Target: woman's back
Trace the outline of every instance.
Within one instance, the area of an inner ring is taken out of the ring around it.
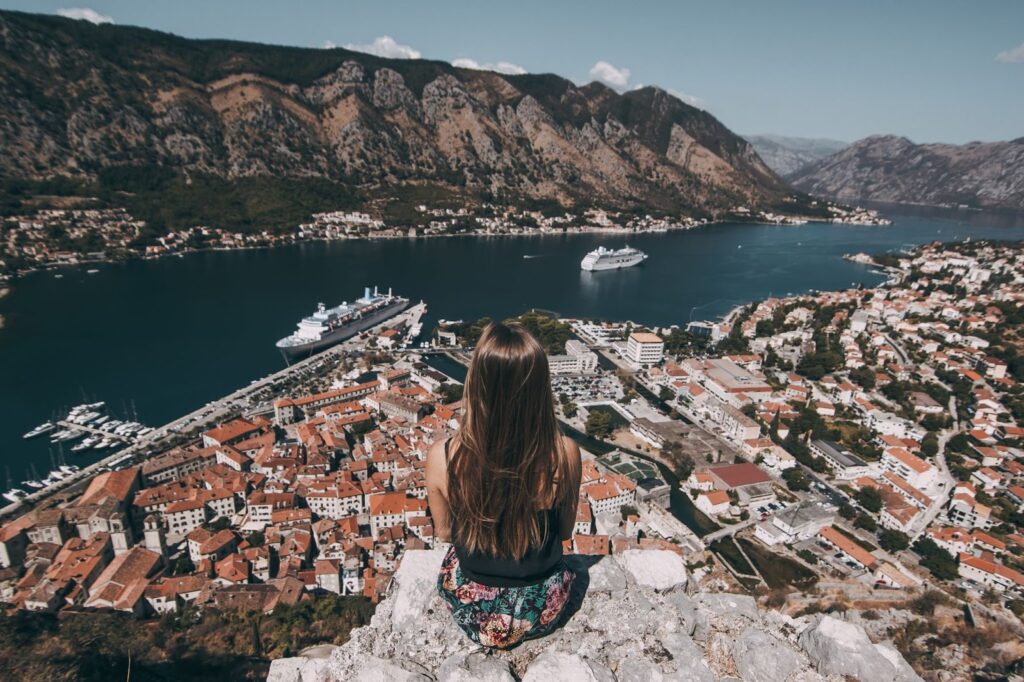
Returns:
[[[530,546],[521,558],[511,558],[494,556],[484,551],[467,549],[460,541],[457,532],[453,532],[451,538],[454,549],[459,559],[462,570],[470,579],[485,585],[500,587],[522,586],[541,582],[549,576],[562,557],[560,510],[556,507],[536,511],[538,524],[542,531],[542,542]],[[445,451],[447,460],[451,441],[445,442]]]
[[[562,561],[562,541],[571,538],[578,500],[581,469],[578,447],[559,433],[546,354],[538,342],[519,325],[491,324],[485,330],[473,354],[463,392],[464,415],[456,437],[433,445],[427,457],[427,488],[436,539],[452,541],[437,584],[459,625],[473,639],[487,646],[512,646],[523,639],[547,633],[563,610],[574,575]]]

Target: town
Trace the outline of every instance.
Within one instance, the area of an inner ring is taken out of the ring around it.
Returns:
[[[333,211],[313,214],[308,222],[280,231],[234,231],[199,225],[154,234],[146,222],[135,219],[123,208],[61,208],[41,209],[29,214],[4,217],[0,222],[0,282],[40,268],[67,265],[85,265],[130,258],[156,258],[209,249],[223,250],[267,247],[314,240],[369,239],[474,235],[518,235],[587,232],[623,234],[692,229],[715,222],[734,221],[797,225],[812,221],[876,225],[890,224],[875,211],[812,200],[810,206],[823,215],[813,217],[753,210],[740,205],[712,219],[687,216],[659,217],[593,209],[576,214],[562,209],[541,211],[486,204],[469,208],[440,208],[416,205],[410,218],[388,221],[365,212]]]
[[[874,259],[894,274],[883,286],[764,300],[735,310],[724,319],[663,328],[526,313],[519,318],[547,347],[559,419],[586,452],[579,511],[566,554],[607,555],[642,546],[669,549],[684,558],[693,583],[706,590],[751,591],[780,609],[806,613],[844,604],[968,606],[974,619],[1013,624],[1024,612],[1024,364],[1018,355],[1024,298],[1024,249],[1017,245],[979,241],[926,247]],[[177,425],[174,446],[153,449],[91,478],[80,494],[56,496],[6,520],[0,531],[0,597],[12,610],[113,609],[148,618],[190,607],[266,612],[327,593],[381,599],[406,549],[438,547],[426,498],[423,461],[430,444],[457,431],[463,413],[460,378],[435,368],[434,357],[463,363],[487,320],[442,324],[429,349],[408,348],[398,324],[367,333],[278,394],[261,385],[258,400],[230,401],[216,424]]]

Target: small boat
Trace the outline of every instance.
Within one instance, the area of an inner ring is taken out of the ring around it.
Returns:
[[[55,469],[49,472],[49,477],[55,480],[55,481],[59,481],[65,478],[67,475],[57,469]]]
[[[43,482],[35,480],[24,481],[24,483],[26,486],[37,489],[41,489],[45,487],[45,485]]]
[[[48,432],[56,428],[56,425],[50,422],[46,422],[39,425],[23,435],[23,439],[30,439]]]
[[[59,467],[60,471],[67,475],[72,475],[78,472],[81,469],[77,466],[73,465],[61,465]]]
[[[54,277],[57,278],[63,278],[63,275],[61,274],[55,274]],[[5,496],[6,498],[6,495]]]
[[[28,495],[26,491],[17,488],[13,488],[5,493],[4,492],[2,496],[9,501],[13,503],[18,502]]]
[[[89,269],[85,272],[87,272],[87,274],[95,274],[99,272],[99,270],[97,269]]]

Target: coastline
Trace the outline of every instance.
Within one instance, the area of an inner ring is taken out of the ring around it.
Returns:
[[[305,243],[354,241],[407,240],[443,238],[488,238],[560,236],[578,234],[641,235],[689,231],[726,224],[768,225],[782,227],[798,227],[810,224],[845,224],[869,227],[886,227],[892,222],[879,224],[816,218],[799,218],[800,222],[788,222],[742,219],[733,217],[728,219],[711,220],[688,225],[676,225],[654,229],[637,229],[619,226],[605,227],[589,226],[560,229],[530,228],[504,232],[472,231],[453,233],[436,233],[414,234],[390,228],[387,234],[349,235],[334,237],[289,235],[277,241],[247,245],[221,245],[198,248],[187,248],[149,255],[132,251],[122,251],[113,256],[101,258],[88,258],[82,253],[75,261],[50,261],[19,270],[4,281],[0,292],[0,299],[10,293],[16,279],[33,273],[92,265],[102,265],[141,260],[156,260],[204,252],[223,251],[227,252],[266,249]]]

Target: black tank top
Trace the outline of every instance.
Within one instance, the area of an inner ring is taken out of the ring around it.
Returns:
[[[541,529],[548,528],[542,545],[530,548],[520,560],[496,557],[477,551],[470,552],[459,542],[454,525],[452,531],[452,542],[463,574],[471,580],[491,587],[513,587],[530,585],[543,582],[552,574],[562,557],[562,548],[558,509],[550,509],[537,512]],[[448,460],[450,440],[445,442],[446,463]]]

